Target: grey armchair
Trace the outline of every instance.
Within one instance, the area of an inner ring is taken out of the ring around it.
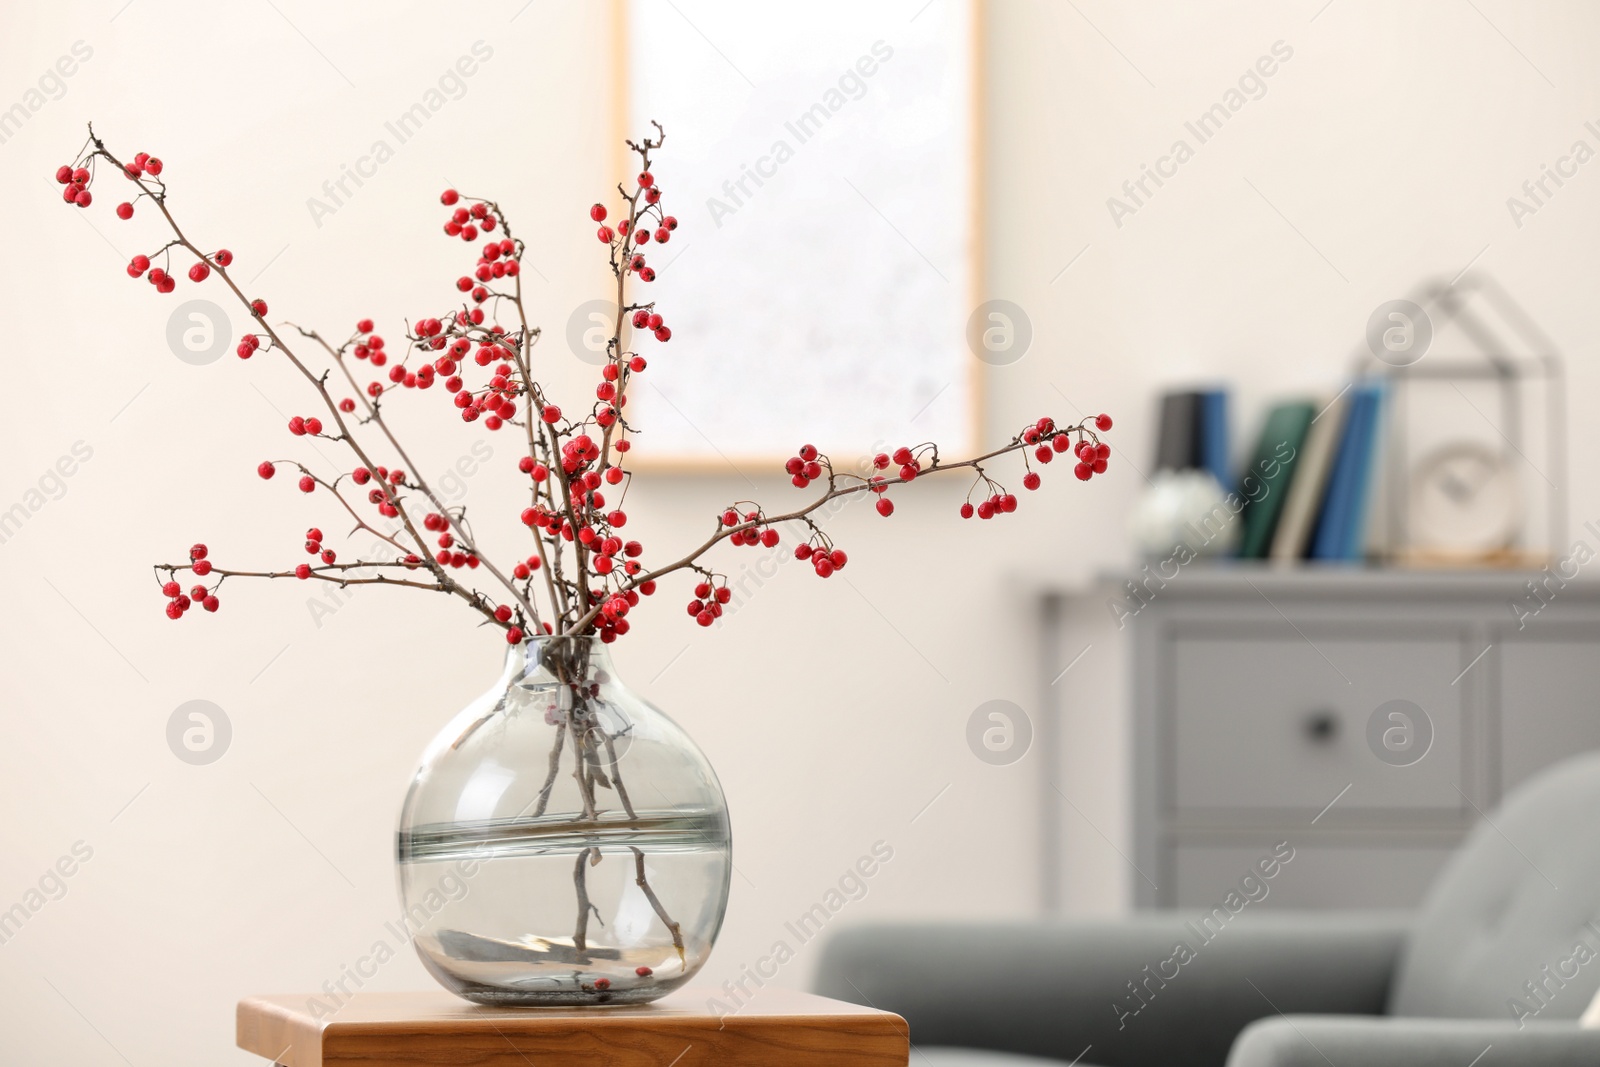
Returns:
[[[1600,752],[1563,762],[1524,786],[1468,835],[1415,914],[1258,913],[1245,909],[1203,942],[1194,935],[1195,914],[1147,911],[1127,921],[956,925],[878,925],[842,932],[824,950],[815,987],[824,995],[895,1011],[909,1020],[914,1063],[939,1067],[1039,1067],[1067,1063],[1128,1067],[1467,1067],[1483,1056],[1481,1067],[1595,1067],[1600,1064],[1600,1031],[1578,1029],[1576,1021],[1600,987]],[[1168,963],[1180,941],[1193,949],[1181,964]]]

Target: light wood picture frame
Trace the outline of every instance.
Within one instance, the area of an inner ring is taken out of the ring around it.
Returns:
[[[932,440],[955,455],[982,440],[982,365],[968,345],[968,321],[982,298],[981,6],[978,0],[919,0],[870,6],[829,0],[800,9],[712,0],[613,0],[616,173],[632,175],[637,160],[623,143],[664,126],[667,138],[654,169],[669,211],[681,221],[671,243],[647,252],[661,277],[633,288],[633,300],[655,299],[674,334],[670,343],[636,342],[652,365],[631,390],[630,421],[639,425],[635,467],[693,472],[780,472],[783,460],[808,441],[855,470],[877,450]]]

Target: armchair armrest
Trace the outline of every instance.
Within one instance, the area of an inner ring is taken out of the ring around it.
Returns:
[[[1073,1060],[1092,1047],[1084,1060],[1109,1067],[1222,1066],[1237,1034],[1254,1019],[1285,1012],[1380,1014],[1407,927],[1407,917],[1393,914],[1245,914],[1208,926],[1189,913],[1149,912],[1122,921],[962,925],[877,925],[844,931],[825,947],[814,986],[823,995],[894,1011],[908,1020],[914,1045],[954,1045]]]
[[[1513,1022],[1410,1018],[1367,1019],[1275,1015],[1247,1026],[1234,1046],[1226,1067],[1326,1067],[1329,1062],[1345,1067],[1467,1067],[1482,1058],[1485,1063],[1515,1064],[1519,1067],[1591,1067],[1600,1061],[1600,1031],[1580,1029],[1572,1022],[1529,1023],[1521,1030]],[[1492,1047],[1492,1056],[1483,1056]]]

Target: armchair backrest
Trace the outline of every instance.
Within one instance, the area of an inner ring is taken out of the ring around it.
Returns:
[[[1470,833],[1436,880],[1420,910],[1391,989],[1388,1011],[1395,1015],[1496,1019],[1520,1021],[1578,1019],[1600,987],[1600,753],[1591,753],[1558,764],[1516,790]]]

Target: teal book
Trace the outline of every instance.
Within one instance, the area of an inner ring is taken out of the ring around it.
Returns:
[[[1240,478],[1239,493],[1245,502],[1240,514],[1242,529],[1238,552],[1239,558],[1260,559],[1266,556],[1284,505],[1316,408],[1311,402],[1295,401],[1274,406],[1269,412],[1250,464]]]

